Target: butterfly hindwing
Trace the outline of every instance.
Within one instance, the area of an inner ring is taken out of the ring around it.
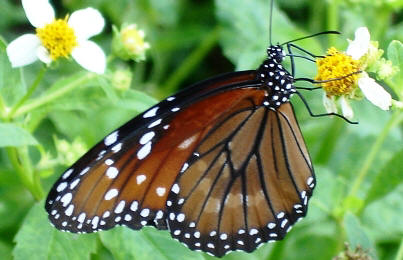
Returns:
[[[279,113],[266,107],[257,105],[249,99],[245,99],[249,106],[234,108],[234,112],[222,117],[213,127],[208,127],[208,133],[195,150],[191,159],[186,162],[186,167],[175,182],[168,197],[168,221],[172,236],[178,239],[194,250],[201,250],[219,256],[234,250],[252,251],[264,242],[282,239],[297,219],[306,215],[307,203],[314,184],[313,168],[297,123],[290,103],[283,104],[279,109]],[[294,160],[297,154],[299,159]]]

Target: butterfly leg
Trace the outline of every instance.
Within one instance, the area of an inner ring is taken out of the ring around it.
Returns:
[[[317,114],[313,114],[313,113],[310,108],[307,102],[303,96],[297,91],[296,93],[300,98],[306,107],[310,116],[315,117],[331,116],[332,115],[339,117],[343,119],[347,122],[351,124],[358,124],[358,122],[352,121],[351,121],[345,117],[339,114],[335,113],[329,113]]]

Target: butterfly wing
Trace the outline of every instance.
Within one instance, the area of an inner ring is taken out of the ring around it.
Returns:
[[[171,189],[167,202],[168,221],[172,236],[184,243],[193,250],[201,250],[220,257],[231,250],[241,250],[251,252],[264,242],[282,239],[296,221],[306,215],[308,199],[315,184],[314,174],[310,158],[290,103],[284,103],[276,110],[259,105],[258,100],[248,97],[213,123],[200,130],[204,136],[194,150],[193,155],[185,164],[185,168],[178,177]]]
[[[255,71],[245,71],[237,73],[233,73],[199,83],[163,101],[141,114],[110,134],[93,148],[62,174],[49,193],[45,207],[49,214],[50,221],[59,229],[74,232],[90,232],[112,228],[116,225],[123,224],[135,229],[140,229],[143,225],[152,224],[161,229],[166,228],[165,214],[166,200],[168,193],[180,170],[191,155],[197,144],[203,136],[201,129],[206,130],[205,125],[213,125],[220,115],[231,109],[247,96],[251,96],[255,93],[262,90],[256,90]]]

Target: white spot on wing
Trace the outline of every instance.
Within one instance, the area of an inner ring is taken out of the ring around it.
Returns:
[[[119,143],[115,145],[110,149],[115,153],[116,153],[120,151],[122,147],[122,143]]]
[[[115,162],[111,159],[107,159],[106,161],[105,159],[105,164],[109,166],[113,164]]]
[[[131,210],[133,211],[137,211],[138,207],[138,202],[137,201],[133,201],[130,207]]]
[[[83,212],[83,213],[80,214],[77,219],[78,222],[83,223],[85,219],[86,215],[87,214]]]
[[[63,207],[65,207],[71,202],[72,198],[72,193],[66,193],[61,199],[60,201],[63,203]]]
[[[151,151],[151,141],[150,141],[144,145],[138,150],[137,155],[138,159],[141,160],[145,158]]]
[[[149,215],[150,211],[148,208],[146,208],[144,209],[140,212],[141,217],[142,216],[143,217],[147,217]]]
[[[160,124],[162,120],[163,119],[159,119],[151,123],[148,127],[149,128],[151,128]]]
[[[172,186],[172,190],[171,188],[172,192],[173,192],[177,194],[179,193],[180,189],[178,184],[176,183]]]
[[[63,174],[62,179],[65,179],[69,177],[73,171],[73,169],[70,169],[68,170]]]
[[[116,142],[118,135],[118,131],[115,131],[113,132],[107,136],[104,140],[104,144],[107,146],[108,146]]]
[[[157,189],[156,187],[156,191],[157,195],[162,197],[165,193],[166,192],[166,188],[162,187],[158,187]]]
[[[74,205],[70,204],[69,206],[65,211],[65,215],[67,216],[71,216],[73,212],[74,208]]]
[[[155,132],[151,131],[152,132],[149,132],[143,135],[140,139],[139,143],[143,145],[147,143],[152,140],[152,139],[155,135]]]
[[[117,176],[119,172],[117,168],[115,167],[109,167],[106,171],[107,178],[108,176],[111,179],[117,178],[115,177]]]
[[[123,200],[121,201],[120,201],[118,205],[116,207],[114,211],[117,215],[118,214],[122,212],[123,212],[123,210],[125,206],[125,201]]]
[[[70,185],[70,189],[74,189],[78,184],[80,181],[80,179],[77,179],[73,181]]]
[[[81,176],[87,173],[90,169],[90,167],[87,167],[85,168],[81,171],[79,175]]]
[[[139,185],[146,180],[146,175],[142,174],[140,176],[139,174],[136,178],[137,185]]]
[[[104,199],[106,200],[110,200],[118,195],[118,190],[116,189],[110,189],[105,195]]]
[[[151,109],[145,113],[144,112],[143,118],[147,118],[155,116],[157,111],[159,108],[160,107],[155,107]]]
[[[98,215],[97,217],[96,215],[92,220],[91,222],[93,226],[93,229],[96,229],[98,225],[99,219]]]
[[[185,214],[183,213],[179,213],[181,214],[178,214],[176,219],[177,219],[178,222],[183,222],[185,218]]]
[[[56,189],[58,193],[59,192],[60,192],[64,190],[67,186],[67,182],[63,182],[59,184]]]

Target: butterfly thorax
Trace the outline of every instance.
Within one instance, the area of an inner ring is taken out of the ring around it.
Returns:
[[[257,71],[257,75],[258,79],[262,82],[267,91],[267,96],[264,105],[269,107],[273,109],[277,109],[281,104],[288,102],[290,97],[296,92],[295,86],[293,85],[294,81],[293,77],[281,64],[284,59],[286,55],[282,47],[278,45],[270,46],[267,50],[268,57],[260,66]]]

